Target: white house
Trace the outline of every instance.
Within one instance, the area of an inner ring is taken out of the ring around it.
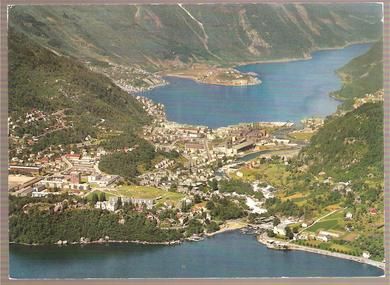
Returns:
[[[328,242],[329,240],[328,236],[320,234],[316,237],[316,239],[324,242]]]
[[[347,212],[345,218],[348,219],[352,219],[353,216],[351,212]]]
[[[118,197],[110,197],[109,201],[100,201],[96,202],[95,207],[95,208],[105,210],[111,211],[115,211],[118,207]]]
[[[285,229],[287,225],[282,223],[283,224],[280,224],[276,226],[273,228],[273,232],[277,235],[285,236],[286,234],[286,229]]]
[[[368,251],[364,251],[362,255],[363,258],[368,258],[366,259],[370,258],[371,255],[370,254]]]

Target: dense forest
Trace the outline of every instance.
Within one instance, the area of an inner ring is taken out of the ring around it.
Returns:
[[[343,81],[343,85],[341,89],[332,93],[335,98],[343,100],[343,104],[339,108],[343,110],[351,110],[354,102],[354,99],[363,97],[367,94],[371,94],[382,88],[383,88],[383,41],[379,41],[372,46],[368,52],[352,60],[346,65],[337,71]]]
[[[140,213],[130,210],[117,213],[96,209],[85,208],[64,210],[57,212],[53,211],[55,201],[64,203],[64,197],[51,197],[50,200],[43,198],[38,199],[10,197],[10,216],[9,220],[10,236],[10,241],[21,243],[28,243],[51,244],[61,240],[66,240],[69,242],[79,242],[81,237],[87,238],[92,241],[98,240],[107,236],[112,240],[138,240],[150,242],[157,242],[177,240],[184,236],[178,230],[164,230],[159,228],[155,220],[151,220],[147,218],[145,213]],[[71,203],[72,197],[68,197],[67,203]],[[29,206],[27,211],[24,205]]]
[[[383,103],[363,104],[361,107],[341,117],[334,117],[328,120],[320,131],[313,136],[311,140],[310,145],[301,152],[300,157],[306,164],[310,166],[310,172],[316,175],[322,171],[339,181],[358,180],[365,179],[368,175],[383,179],[384,156],[383,117]]]

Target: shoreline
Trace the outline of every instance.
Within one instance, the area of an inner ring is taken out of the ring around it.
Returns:
[[[149,245],[176,245],[181,244],[186,241],[195,241],[191,237],[187,237],[179,240],[167,241],[160,241],[152,242],[137,240],[97,240],[85,242],[71,242],[64,244],[53,243],[49,244],[38,244],[34,243],[30,244],[26,243],[21,243],[10,241],[9,244],[28,246],[54,246],[52,245],[58,246],[77,245],[100,244],[120,244],[127,243]],[[210,233],[204,233],[201,237],[211,237],[218,234],[222,233],[241,229],[246,227],[250,224],[247,223],[237,224],[234,223],[239,223],[239,221],[233,220],[228,220],[223,228],[217,231]],[[200,241],[204,239],[198,240]]]
[[[257,235],[257,241],[265,246],[269,249],[278,250],[295,250],[308,252],[316,254],[324,255],[352,261],[370,265],[382,269],[384,272],[386,264],[383,262],[373,260],[364,258],[359,256],[354,256],[346,254],[333,252],[326,250],[308,247],[295,244],[283,241],[279,241],[277,247],[276,247],[267,242],[271,240],[275,240],[266,238],[265,233],[261,235]]]
[[[28,246],[33,246],[37,247],[42,246],[57,246],[57,247],[77,245],[83,246],[84,245],[97,244],[101,245],[106,244],[127,244],[158,245],[170,246],[175,245],[179,245],[185,242],[198,242],[216,235],[228,232],[235,231],[248,227],[251,224],[245,223],[237,225],[228,225],[215,232],[209,233],[204,233],[199,240],[195,240],[190,237],[179,240],[160,242],[151,242],[136,240],[111,240],[83,242],[74,242],[60,245],[56,243],[52,244],[29,244],[25,243],[9,242],[9,244]],[[291,250],[302,251],[322,255],[343,259],[373,266],[385,271],[386,263],[365,258],[358,256],[354,256],[346,254],[333,252],[326,250],[309,247],[295,244],[283,241],[279,241],[280,248],[273,246],[268,243],[269,239],[265,239],[265,233],[258,235],[255,234],[257,242],[265,246],[269,249],[276,250]]]
[[[309,51],[309,55],[301,57],[288,57],[277,59],[270,59],[249,61],[237,62],[233,63],[233,68],[249,65],[256,64],[278,63],[285,63],[297,61],[303,61],[313,59],[312,54],[316,52],[322,51],[335,50],[342,49],[353,45],[364,44],[368,44],[377,42],[379,40],[361,40],[363,41],[358,41],[350,42],[340,46],[330,47],[319,48],[315,48]]]
[[[249,224],[245,222],[242,222],[242,224],[239,224],[239,221],[233,220],[228,220],[224,227],[219,229],[220,230],[211,233],[207,233],[203,234],[207,237],[211,237],[225,232],[233,231],[245,228],[249,226]]]
[[[316,249],[309,247],[302,246],[289,243],[289,249],[294,250],[299,250],[319,254],[326,255],[372,265],[384,270],[385,266],[385,263],[362,258],[363,257],[358,257],[344,254],[336,253],[324,250]],[[174,245],[183,243],[185,241],[190,241],[190,239],[186,238],[184,239],[171,241],[157,242],[151,242],[136,240],[110,240],[83,242],[74,242],[61,245],[55,243],[50,245],[64,246],[65,245],[72,245],[101,244],[105,244],[109,243],[114,244],[129,243],[151,245]],[[371,40],[373,41],[353,42],[340,47],[324,48],[311,51],[309,57],[297,58],[291,58],[271,60],[248,62],[243,63],[237,66],[243,66],[252,64],[273,63],[279,63],[313,59],[312,58],[311,53],[323,50],[333,50],[342,49],[352,45],[358,44],[373,43],[377,40]],[[248,225],[240,225],[236,227],[227,226],[215,232],[202,234],[205,237],[211,237],[221,233],[232,231],[247,227]],[[216,84],[199,81],[189,76],[173,75],[167,75],[167,76],[187,78],[203,84],[218,85],[233,86],[242,87],[247,85],[234,85]],[[30,246],[44,246],[48,244],[29,244],[25,243],[9,242],[9,244],[25,245]],[[161,87],[166,85],[158,85],[150,87],[150,89]],[[142,91],[136,91],[135,94],[141,95]],[[262,243],[258,238],[258,241],[268,247],[266,243]],[[331,92],[328,96],[332,97]],[[223,129],[227,127],[219,127]],[[274,121],[269,123],[275,123]]]
[[[249,61],[244,61],[232,62],[227,64],[227,68],[231,68],[235,69],[243,66],[255,64],[280,63],[285,63],[297,61],[309,60],[313,58],[312,54],[316,52],[321,51],[333,50],[342,49],[352,45],[363,44],[368,44],[376,42],[381,39],[371,40],[367,40],[355,41],[349,42],[343,45],[332,47],[314,48],[309,51],[309,55],[301,57],[287,57],[276,59],[264,59]],[[262,84],[261,78],[257,78],[260,82],[253,84],[241,85],[229,84],[225,84],[211,83],[205,82],[198,80],[192,76],[185,75],[179,74],[171,74],[172,70],[167,69],[155,72],[158,75],[164,77],[172,77],[188,79],[192,80],[198,83],[205,84],[224,86],[233,86],[240,87],[257,85]],[[144,92],[146,92],[159,87],[163,87],[169,85],[169,81],[164,84],[160,84],[149,86],[148,88],[141,90],[126,90],[114,82],[116,85],[126,92],[133,95],[140,95]],[[190,67],[186,68],[189,69]]]
[[[259,78],[255,77],[253,77],[254,82],[250,82],[245,84],[238,84],[234,83],[234,80],[230,82],[213,82],[203,81],[199,79],[194,75],[178,74],[172,73],[168,71],[167,73],[163,72],[160,76],[167,77],[173,77],[177,78],[188,79],[196,82],[200,84],[222,86],[241,87],[258,85],[262,84],[262,82]],[[243,74],[245,74],[239,71],[238,71],[239,73]]]
[[[157,242],[152,242],[136,240],[105,240],[101,241],[97,240],[98,241],[80,242],[72,242],[64,244],[53,243],[49,244],[38,244],[34,243],[30,244],[27,243],[9,242],[9,244],[28,246],[60,246],[75,245],[79,245],[100,244],[115,244],[130,243],[134,244],[155,245],[175,245],[180,244],[184,241],[182,240],[165,241]]]

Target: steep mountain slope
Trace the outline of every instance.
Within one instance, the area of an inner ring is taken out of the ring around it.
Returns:
[[[375,44],[368,52],[354,59],[337,71],[344,81],[342,88],[332,94],[337,98],[345,101],[342,107],[345,109],[351,108],[355,98],[359,98],[363,97],[368,93],[373,93],[383,88],[383,42],[381,41]]]
[[[9,33],[9,114],[11,122],[11,135],[19,136],[34,135],[40,138],[35,145],[37,151],[51,143],[63,144],[82,140],[89,135],[95,136],[98,126],[116,130],[133,130],[148,122],[149,118],[138,101],[133,97],[124,92],[105,76],[92,72],[76,60],[67,56],[60,56],[49,50],[38,45],[25,36],[17,33],[11,29]],[[32,113],[36,114],[37,119],[29,119]]]
[[[383,181],[384,154],[383,147],[383,103],[377,103],[375,104],[364,104],[359,108],[348,113],[344,116],[330,119],[319,132],[312,137],[310,144],[301,154],[301,156],[309,166],[312,173],[316,175],[320,172],[324,171],[327,175],[339,180],[347,181],[352,180],[356,181],[369,179],[366,177],[376,177],[379,181]]]
[[[311,180],[312,185],[307,192],[305,210],[323,211],[336,205],[345,208],[344,215],[341,211],[341,218],[329,221],[325,221],[317,227],[325,227],[326,223],[337,222],[334,230],[345,231],[346,235],[343,241],[336,243],[356,249],[360,256],[363,251],[368,251],[375,260],[383,261],[384,255],[384,168],[383,103],[367,103],[341,117],[334,117],[327,122],[311,140],[310,145],[301,153],[301,157],[309,166],[307,174],[311,174]],[[345,218],[345,214],[349,211],[352,215],[352,219]]]
[[[349,42],[379,39],[382,32],[381,9],[379,5],[367,4],[359,5],[337,4],[267,4],[183,5],[139,5],[115,6],[16,6],[11,9],[9,15],[10,26],[48,47],[89,61],[110,61],[122,64],[138,64],[150,70],[159,69],[185,63],[205,61],[209,63],[228,64],[246,61],[298,57],[306,56],[314,49],[341,46]]]

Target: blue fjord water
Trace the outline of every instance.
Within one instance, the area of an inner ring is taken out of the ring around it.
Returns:
[[[155,245],[123,244],[75,246],[60,247],[56,246],[32,247],[17,245],[11,245],[10,252],[10,275],[14,278],[174,278],[235,277],[285,277],[352,276],[383,276],[383,271],[375,267],[346,260],[306,252],[294,251],[283,251],[271,250],[258,243],[254,235],[244,235],[237,231],[222,233],[199,242],[184,242],[183,244],[171,246]]]
[[[335,71],[346,64],[352,59],[364,53],[370,48],[371,44],[356,44],[342,49],[318,51],[312,54],[312,59],[278,63],[252,64],[238,67],[237,69],[244,72],[254,72],[258,74],[263,84],[251,86],[221,86],[198,83],[192,80],[172,77],[166,77],[170,84],[166,86],[142,93],[142,95],[165,105],[168,119],[176,122],[197,125],[204,125],[214,128],[245,122],[266,121],[291,121],[296,122],[306,117],[315,116],[324,117],[336,111],[337,105],[341,103],[327,95],[331,92],[337,90],[341,87],[341,82]]]
[[[257,242],[254,236],[244,235],[237,232],[229,232],[195,243],[188,242],[174,246],[124,244],[74,246],[61,247],[53,246],[34,246],[10,245],[10,277],[15,278],[156,278],[171,277],[263,277],[348,276],[381,276],[383,271],[375,267],[350,261],[304,252],[291,251],[287,252],[270,250]],[[308,116],[327,116],[336,110],[338,102],[327,95],[340,87],[341,83],[334,71],[369,49],[370,44],[360,44],[341,49],[315,52],[312,59],[282,63],[253,64],[239,67],[241,71],[258,73],[263,82],[260,86],[232,87],[201,84],[185,79],[169,78],[170,85],[144,93],[144,95],[166,106],[168,119],[182,123],[197,124],[219,127],[241,122],[262,121],[296,121]]]

